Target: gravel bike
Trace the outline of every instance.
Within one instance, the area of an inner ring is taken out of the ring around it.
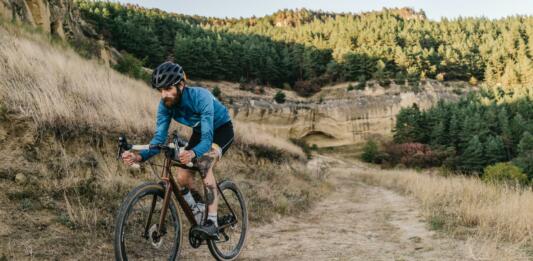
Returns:
[[[194,226],[198,226],[192,210],[183,197],[180,187],[171,173],[172,166],[198,171],[195,160],[190,164],[186,165],[179,162],[179,152],[187,145],[175,131],[171,142],[167,144],[133,145],[128,143],[124,135],[119,136],[117,159],[126,150],[136,151],[157,148],[161,150],[165,157],[162,165],[155,165],[162,167],[158,182],[145,182],[134,188],[128,193],[119,210],[116,219],[114,246],[116,260],[178,260],[181,250],[183,233],[181,216],[178,212],[178,206],[182,208],[183,213],[191,225],[188,234],[189,245],[194,248],[198,248],[206,241],[210,253],[218,260],[233,260],[239,256],[244,245],[248,228],[248,213],[243,195],[235,183],[229,180],[223,180],[217,183],[217,190],[219,194],[218,219],[219,239],[211,240],[190,232]],[[199,192],[196,196],[199,201],[205,202]],[[152,169],[155,164],[149,162]],[[207,213],[207,204],[205,204],[205,213]],[[205,196],[206,187],[203,186]]]

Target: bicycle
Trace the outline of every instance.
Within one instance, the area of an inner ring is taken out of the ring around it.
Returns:
[[[171,174],[171,165],[191,170],[199,171],[195,163],[186,165],[179,162],[179,151],[185,147],[186,143],[174,131],[172,143],[152,145],[129,145],[124,135],[119,136],[117,159],[126,150],[138,150],[159,148],[165,157],[160,177],[153,170],[154,163],[149,162],[153,172],[160,180],[159,182],[146,182],[136,187],[129,192],[117,213],[114,244],[116,260],[141,259],[161,260],[168,255],[168,260],[176,260],[181,252],[183,232],[181,218],[177,208],[179,204],[191,225],[189,232],[189,244],[194,248],[199,248],[206,240],[210,253],[218,260],[233,260],[239,256],[244,245],[248,229],[248,214],[244,198],[236,184],[229,180],[223,180],[217,183],[217,190],[220,196],[218,210],[219,240],[211,240],[190,232],[192,228],[199,225],[196,221],[191,208],[184,199],[180,187]],[[152,217],[159,215],[158,220],[152,222]],[[234,247],[229,242],[237,239]],[[198,194],[198,200],[202,201],[202,196]],[[207,204],[205,204],[205,213],[207,213]],[[202,219],[205,223],[207,215]],[[171,224],[165,220],[172,220]],[[206,190],[204,185],[204,196]]]

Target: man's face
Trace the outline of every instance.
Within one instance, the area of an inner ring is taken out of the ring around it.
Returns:
[[[164,103],[164,104],[167,108],[171,108],[176,105],[178,104],[180,98],[181,92],[178,92],[178,87],[176,86],[170,86],[172,87],[162,88],[161,91],[161,97]]]

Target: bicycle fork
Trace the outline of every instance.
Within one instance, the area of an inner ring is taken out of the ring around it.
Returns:
[[[164,194],[163,201],[159,218],[159,222],[157,226],[156,232],[156,236],[161,236],[163,232],[167,232],[162,230],[163,229],[166,215],[169,205],[170,198],[173,190],[173,185],[169,179],[169,173],[170,169],[168,160],[165,160],[164,167],[162,171],[162,181],[165,193]],[[150,229],[150,225],[157,201],[157,195],[154,195],[148,215],[144,228],[144,237],[148,239],[148,234]]]
[[[171,197],[173,192],[176,197],[186,216],[193,226],[197,224],[193,214],[192,210],[183,197],[180,190],[178,185],[171,174],[170,165],[170,160],[165,160],[164,168],[164,172],[162,176],[162,184],[165,190],[162,207],[157,228],[157,235],[162,235],[162,229],[164,226],[166,214],[168,210]],[[145,238],[148,238],[148,232],[150,228],[151,221],[156,204],[157,200],[157,196],[154,196],[151,206],[149,214],[145,224],[144,235]]]

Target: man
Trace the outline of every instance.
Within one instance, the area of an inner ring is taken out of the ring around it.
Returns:
[[[193,128],[193,133],[186,148],[179,156],[181,163],[188,164],[195,158],[202,180],[207,188],[206,201],[208,205],[208,216],[205,224],[201,224],[202,218],[196,218],[200,226],[195,228],[210,239],[218,239],[218,233],[217,211],[218,195],[213,170],[215,164],[228,149],[234,138],[233,126],[227,110],[208,90],[203,88],[186,86],[185,73],[180,65],[169,62],[165,62],[157,67],[152,74],[152,87],[159,90],[161,94],[161,100],[158,106],[155,135],[149,144],[164,144],[167,139],[169,125],[172,119],[182,124]],[[183,193],[186,200],[196,213],[204,211],[204,207],[195,202],[189,190],[193,185],[193,174],[190,170],[178,168],[178,182],[183,189]],[[140,151],[138,155],[127,151],[122,156],[124,162],[130,165],[137,162],[142,162],[159,153],[157,149]]]

